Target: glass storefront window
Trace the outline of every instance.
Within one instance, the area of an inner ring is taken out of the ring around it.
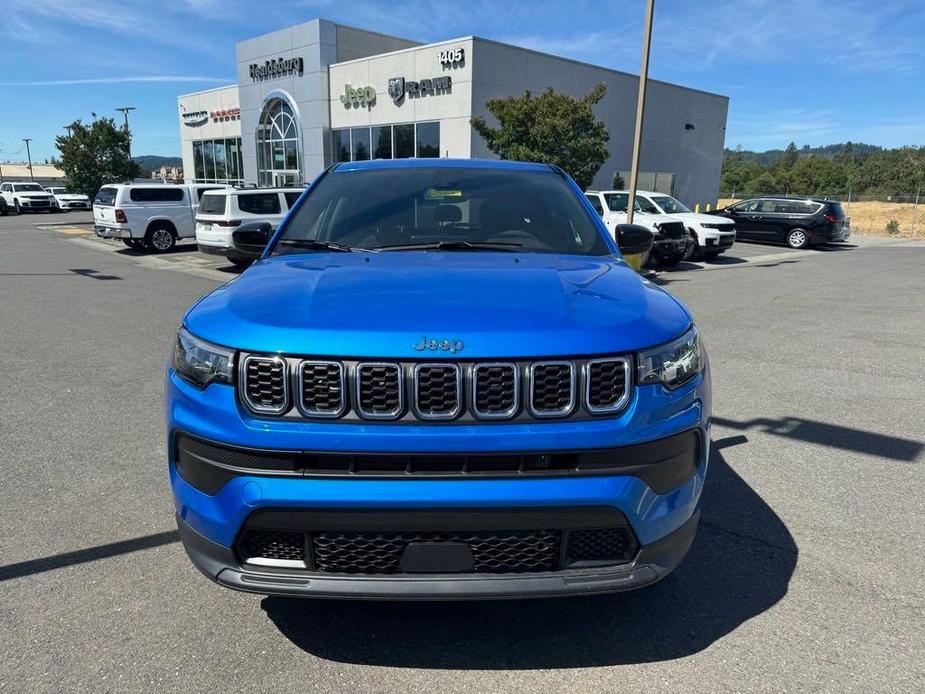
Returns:
[[[370,160],[370,132],[369,128],[355,128],[351,130],[353,161]]]
[[[206,182],[214,182],[215,178],[214,144],[211,140],[203,141],[204,178]]]
[[[391,126],[380,126],[371,128],[372,136],[371,146],[373,159],[392,159],[392,139]]]
[[[285,97],[269,99],[265,104],[256,129],[258,181],[260,185],[277,185],[282,181],[298,181],[302,180],[300,127],[294,108]]]
[[[298,169],[298,152],[297,141],[293,140],[287,140],[285,143],[285,169]]]
[[[407,158],[415,156],[415,128],[414,124],[403,124],[393,126],[394,143],[393,154],[393,158]]]
[[[203,159],[203,143],[200,141],[193,141],[194,176],[196,180],[201,180],[205,178]]]
[[[332,131],[333,141],[333,161],[336,163],[351,161],[350,131],[346,129]]]
[[[422,158],[435,158],[440,156],[440,149],[439,126],[439,122],[430,122],[426,123],[418,123],[416,127],[416,140],[417,152],[416,156]]]
[[[224,140],[214,141],[213,151],[215,162],[215,180],[227,180],[226,161],[226,152]]]

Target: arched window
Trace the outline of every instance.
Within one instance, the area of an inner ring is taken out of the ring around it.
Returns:
[[[274,97],[266,102],[256,129],[258,182],[262,186],[279,186],[302,183],[301,140],[299,122],[288,100],[281,97]]]

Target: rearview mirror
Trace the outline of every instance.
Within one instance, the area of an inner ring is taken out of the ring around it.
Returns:
[[[648,252],[652,248],[654,240],[654,234],[643,226],[632,224],[618,224],[615,229],[615,235],[618,247],[624,255],[641,254]]]
[[[245,223],[232,233],[232,245],[239,255],[255,259],[259,258],[265,249],[273,233],[272,225],[267,221]]]

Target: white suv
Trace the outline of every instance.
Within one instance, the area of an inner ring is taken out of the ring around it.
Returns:
[[[58,212],[56,199],[39,184],[29,182],[17,183],[0,183],[0,194],[5,200],[8,208],[12,210],[17,214],[28,211],[35,212],[42,210],[50,212]]]
[[[660,263],[666,265],[675,265],[684,258],[690,239],[684,223],[672,216],[648,214],[641,209],[637,195],[634,211],[633,223],[648,228],[654,235],[654,241],[650,256]],[[615,227],[626,222],[629,196],[628,192],[619,190],[599,191],[588,190],[585,194],[590,203],[601,217],[611,235],[615,236]],[[643,265],[648,261],[649,255],[643,259]]]
[[[203,195],[197,216],[195,234],[199,250],[204,253],[227,257],[233,264],[244,267],[252,261],[252,257],[246,257],[236,254],[232,242],[232,233],[241,225],[248,222],[269,222],[274,230],[294,205],[303,192],[302,188],[236,188],[228,190],[212,191]]]
[[[732,247],[736,238],[736,230],[733,221],[717,216],[695,213],[670,195],[655,192],[637,191],[636,204],[643,212],[656,218],[668,214],[674,219],[680,219],[686,226],[694,243],[689,245],[685,259],[693,257],[713,258]]]
[[[178,239],[194,237],[195,233],[195,217],[201,197],[205,191],[226,188],[230,186],[214,184],[116,184],[103,186],[96,195],[93,206],[95,234],[102,238],[118,238],[132,248],[165,252],[172,249]]]

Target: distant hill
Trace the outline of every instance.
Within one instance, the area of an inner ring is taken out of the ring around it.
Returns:
[[[153,155],[134,156],[133,158],[138,164],[149,171],[157,170],[162,166],[182,166],[182,157],[176,157]]]
[[[781,149],[773,149],[760,152],[748,150],[732,149],[726,148],[723,153],[727,157],[736,153],[738,161],[754,162],[764,166],[769,166],[774,164],[778,161],[785,150]],[[846,143],[838,143],[815,147],[804,145],[798,151],[799,157],[816,156],[831,160],[843,151]],[[863,143],[852,142],[851,147],[855,156],[865,156],[872,153],[884,151],[882,147]]]

